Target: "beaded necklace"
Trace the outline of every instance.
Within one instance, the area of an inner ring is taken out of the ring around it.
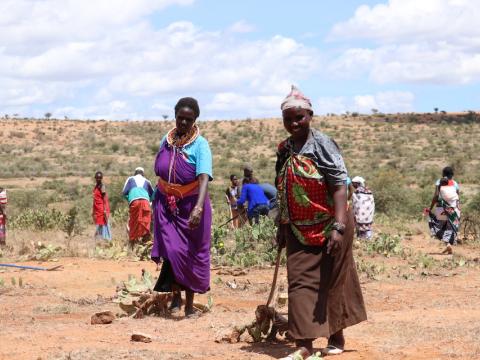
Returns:
[[[170,130],[167,134],[166,141],[167,139],[168,144],[174,147],[182,148],[192,143],[196,140],[199,135],[199,128],[195,123],[190,130],[190,131],[185,134],[178,136],[176,127]]]
[[[167,133],[166,140],[167,142],[173,149],[170,159],[169,165],[168,178],[168,183],[176,183],[176,160],[177,156],[183,153],[182,148],[191,144],[198,138],[199,134],[199,129],[197,125],[193,125],[190,131],[182,136],[178,136],[176,127],[172,129]],[[167,195],[167,201],[168,207],[170,211],[173,215],[178,215],[178,208],[177,203],[178,199],[173,195]]]

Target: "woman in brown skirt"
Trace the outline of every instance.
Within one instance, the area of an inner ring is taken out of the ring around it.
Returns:
[[[339,354],[343,352],[345,343],[343,329],[366,320],[366,312],[352,252],[353,232],[354,226],[352,214],[347,205],[347,191],[346,186],[347,172],[337,144],[324,134],[310,127],[313,111],[310,100],[293,86],[292,91],[283,102],[281,106],[284,126],[291,136],[279,145],[276,164],[278,196],[280,213],[280,224],[277,236],[278,245],[287,248],[287,268],[289,291],[288,326],[290,336],[295,339],[297,351],[283,359],[308,358],[313,352],[313,340],[320,337],[328,337],[328,346],[321,351],[326,355]]]

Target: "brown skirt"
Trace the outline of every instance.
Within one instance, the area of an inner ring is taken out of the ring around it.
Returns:
[[[289,304],[288,309],[289,333],[294,339],[314,339],[320,337],[327,337],[345,328],[366,320],[367,316],[352,251],[354,227],[352,214],[349,210],[347,227],[344,237],[344,242],[339,254],[333,257],[326,253],[326,246],[305,246],[296,239],[292,232],[288,230],[287,241],[287,263]]]

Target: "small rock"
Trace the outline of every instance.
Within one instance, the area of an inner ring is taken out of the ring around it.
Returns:
[[[91,323],[92,325],[99,324],[109,324],[113,322],[114,319],[115,321],[115,316],[113,312],[109,311],[103,311],[92,315],[91,319]]]
[[[138,342],[148,343],[152,342],[152,338],[148,335],[139,333],[133,333],[131,336],[131,341]]]
[[[232,289],[236,289],[238,287],[238,283],[237,285],[235,278],[233,281],[226,281],[226,285]]]

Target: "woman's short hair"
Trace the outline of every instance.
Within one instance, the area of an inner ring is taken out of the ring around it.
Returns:
[[[448,166],[449,167],[445,167],[442,171],[442,175],[443,177],[447,177],[448,179],[452,179],[454,175],[454,171],[453,168]]]
[[[184,97],[179,100],[175,106],[175,116],[179,111],[179,110],[185,107],[190,109],[194,112],[195,118],[199,118],[200,112],[199,105],[197,100],[191,97]]]
[[[235,174],[231,174],[230,177],[230,181],[234,181],[232,180],[237,177],[236,176]]]

